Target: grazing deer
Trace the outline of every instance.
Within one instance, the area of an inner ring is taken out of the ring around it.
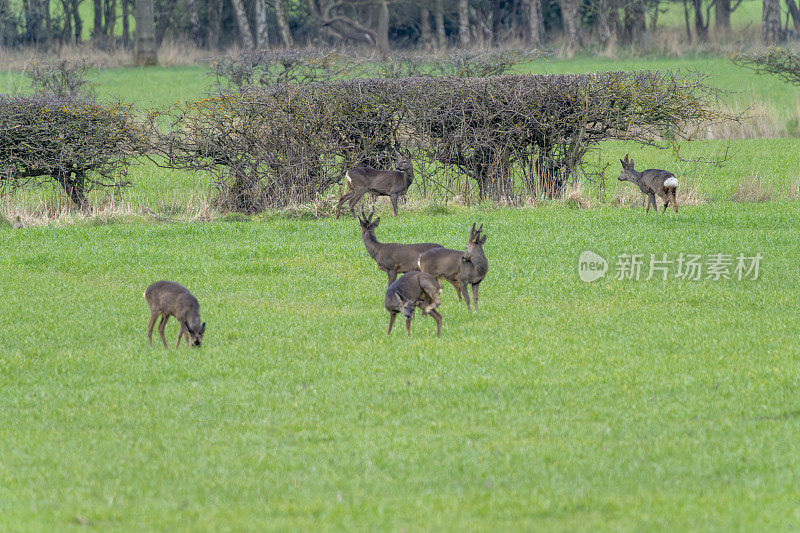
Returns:
[[[625,158],[620,160],[622,166],[622,170],[618,180],[623,181],[629,181],[637,185],[646,197],[647,204],[646,213],[648,213],[651,205],[658,212],[655,196],[656,194],[664,200],[664,209],[665,211],[671,202],[675,212],[678,210],[676,196],[678,181],[676,177],[668,171],[656,169],[650,169],[640,172],[636,171],[634,167],[635,161],[628,158],[627,152]]]
[[[418,271],[413,271],[407,273],[390,285],[386,292],[385,299],[385,307],[390,314],[390,319],[387,334],[390,335],[397,314],[401,312],[406,319],[406,333],[410,336],[410,327],[415,310],[418,306],[424,314],[433,317],[437,324],[437,337],[441,335],[442,316],[436,309],[441,303],[439,298],[442,288],[434,277]]]
[[[186,288],[179,284],[171,281],[159,281],[150,285],[145,291],[143,295],[150,307],[151,316],[148,328],[149,344],[152,348],[152,334],[156,319],[160,315],[159,331],[164,347],[168,348],[165,336],[165,326],[170,316],[174,316],[180,324],[176,348],[180,345],[181,338],[185,335],[187,346],[200,346],[202,341],[206,325],[200,318],[198,301]]]
[[[464,252],[443,248],[432,249],[423,253],[419,260],[419,269],[423,272],[430,274],[440,281],[443,277],[456,288],[460,300],[464,298],[468,310],[471,310],[469,297],[467,293],[467,284],[471,285],[476,312],[478,307],[479,292],[479,286],[488,271],[488,261],[482,248],[487,239],[487,235],[481,235],[483,224],[476,230],[474,223],[471,229],[468,243]]]
[[[352,216],[356,218],[354,207],[362,198],[368,192],[378,196],[389,196],[396,217],[398,213],[398,199],[400,195],[405,195],[414,179],[412,164],[409,155],[399,155],[395,171],[381,171],[368,166],[355,167],[346,173],[346,180],[349,191],[339,198],[335,217],[339,218],[342,205],[345,201],[349,201]]]
[[[418,269],[420,255],[425,251],[436,248],[441,248],[441,245],[434,243],[402,244],[394,243],[379,243],[374,233],[380,222],[380,216],[373,221],[374,210],[367,217],[362,210],[359,220],[363,242],[368,253],[377,264],[379,268],[387,273],[388,281],[387,286],[391,285],[397,278],[398,273],[405,273]]]

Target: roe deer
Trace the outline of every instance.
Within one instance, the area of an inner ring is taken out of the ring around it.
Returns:
[[[387,273],[388,279],[387,286],[392,284],[397,278],[398,273],[403,273],[418,269],[420,255],[425,251],[436,248],[441,248],[441,245],[434,243],[404,244],[392,243],[379,243],[374,233],[380,222],[380,216],[373,221],[374,210],[367,217],[362,210],[359,220],[363,242],[368,253],[377,264],[379,268]]]
[[[389,196],[394,210],[394,215],[398,216],[398,199],[400,195],[405,195],[414,178],[412,164],[408,155],[399,155],[395,171],[381,171],[368,166],[355,167],[346,173],[346,180],[349,191],[339,198],[335,217],[339,218],[342,205],[345,201],[349,201],[352,216],[356,218],[354,207],[361,199],[368,192],[378,196]]]
[[[433,275],[437,280],[445,279],[456,288],[460,301],[463,295],[468,310],[471,310],[469,297],[467,293],[467,285],[471,284],[474,303],[477,312],[479,295],[479,286],[488,271],[488,261],[483,250],[483,246],[487,238],[485,234],[481,235],[483,224],[476,230],[474,223],[471,229],[468,243],[464,252],[444,248],[432,249],[423,253],[419,260],[419,269],[423,272]]]
[[[629,181],[637,185],[646,197],[647,204],[646,213],[648,213],[651,205],[658,212],[655,196],[656,194],[664,200],[664,209],[665,211],[671,202],[675,212],[678,210],[676,196],[678,181],[676,177],[668,171],[656,169],[650,169],[640,172],[636,171],[634,167],[635,161],[628,158],[627,152],[625,158],[620,160],[622,166],[622,170],[618,179],[621,181]]]
[[[187,346],[200,346],[206,326],[205,322],[201,323],[198,300],[186,288],[179,284],[171,281],[159,281],[150,285],[145,291],[143,295],[150,307],[151,316],[148,328],[148,336],[150,345],[152,348],[152,334],[156,319],[160,315],[159,331],[164,347],[168,348],[164,330],[170,316],[174,316],[180,324],[176,348],[180,345],[181,338],[185,335]]]
[[[418,271],[413,271],[407,273],[390,285],[386,292],[385,299],[385,307],[390,314],[390,319],[387,334],[390,335],[397,314],[401,312],[406,319],[406,333],[410,336],[410,327],[415,308],[419,307],[424,315],[428,314],[433,317],[437,324],[437,337],[441,336],[442,316],[436,309],[441,303],[439,298],[442,288],[434,277]]]

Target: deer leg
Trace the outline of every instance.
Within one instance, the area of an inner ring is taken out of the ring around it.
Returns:
[[[390,195],[390,198],[395,216],[398,216],[398,196],[396,193]]]
[[[396,318],[397,313],[395,312],[390,312],[390,319],[388,328],[387,335],[390,335],[392,328]]]
[[[354,209],[356,204],[362,199],[366,192],[364,191],[357,194],[354,190],[353,195],[349,200],[352,215],[355,219],[355,211]]]
[[[162,314],[161,320],[158,327],[161,338],[165,349],[169,349],[167,343],[165,336],[165,329],[166,323],[169,319],[169,315]]]
[[[407,318],[406,321],[406,332],[408,337],[412,336],[411,335],[411,318]]]
[[[159,314],[155,311],[151,311],[151,316],[150,321],[148,327],[148,332],[149,344],[152,349],[152,337],[154,326]]]
[[[178,349],[179,346],[182,339],[184,335],[185,329],[183,324],[181,321],[179,330],[176,344],[175,348]],[[187,336],[187,347],[188,345],[188,332],[186,332]]]
[[[341,196],[338,202],[337,208],[336,211],[336,219],[338,219],[340,215],[341,208],[344,202],[348,200],[352,197],[352,192],[348,192]]]
[[[442,316],[436,309],[430,311],[429,315],[434,318],[437,324],[437,337],[440,337],[442,324]]]
[[[472,284],[472,292],[475,311],[477,311],[478,307],[478,303],[479,297],[478,292],[479,288],[479,284]]]
[[[468,311],[471,311],[470,302],[469,296],[467,290],[467,283],[463,282],[461,282],[461,289],[463,293],[464,299],[466,303]]]
[[[449,280],[446,280],[450,283],[455,287],[460,302],[462,299],[462,292],[461,287],[458,282]]]
[[[678,210],[677,203],[676,195],[677,189],[672,189],[672,204],[675,212],[676,214]]]
[[[397,271],[393,269],[387,270],[388,282],[387,289],[397,278]]]

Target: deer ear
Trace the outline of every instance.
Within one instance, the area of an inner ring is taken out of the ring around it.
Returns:
[[[380,222],[380,217],[378,217],[372,222],[372,226],[377,228]]]
[[[479,239],[478,244],[482,245],[486,242],[487,238],[487,237],[485,234]]]
[[[207,323],[203,322],[199,332],[201,335],[205,332],[206,326],[206,324]]]
[[[400,304],[402,306],[404,305],[404,301],[403,300],[399,294],[400,293],[395,293],[395,296],[397,300]]]
[[[630,159],[629,162],[629,169],[633,169],[635,165],[635,163],[634,159]]]

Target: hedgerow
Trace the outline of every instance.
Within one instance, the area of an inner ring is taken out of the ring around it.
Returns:
[[[419,187],[446,195],[470,193],[470,182],[476,185],[478,197],[520,204],[526,197],[561,194],[566,184],[577,179],[587,152],[604,140],[623,139],[662,145],[692,137],[713,121],[736,119],[713,110],[715,92],[703,83],[703,76],[641,71],[574,75],[521,75],[477,78],[427,77],[392,79],[361,79],[297,85],[285,84],[269,87],[249,87],[150,114],[154,124],[165,119],[170,127],[160,138],[156,149],[172,167],[209,170],[216,179],[220,208],[250,212],[314,199],[342,178],[346,170],[361,163],[386,168],[399,149],[412,152]]]
[[[82,207],[86,205],[88,193],[95,187],[122,187],[128,184],[124,176],[132,156],[143,153],[149,145],[142,129],[137,123],[130,105],[118,103],[107,105],[88,100],[50,95],[24,96],[7,96],[0,96],[0,188],[7,190],[57,183],[75,204]]]

